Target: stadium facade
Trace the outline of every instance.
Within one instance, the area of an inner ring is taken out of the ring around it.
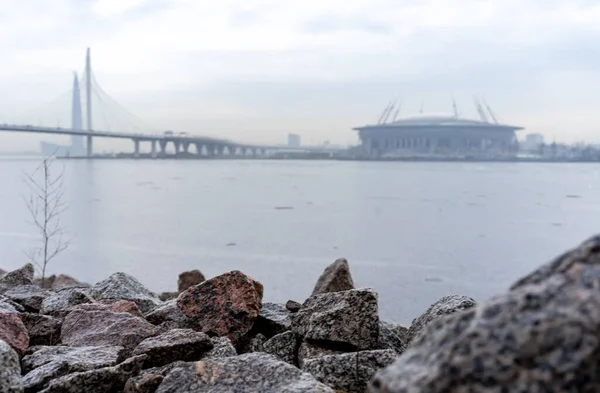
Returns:
[[[477,110],[482,120],[477,120],[460,117],[454,103],[454,114],[420,114],[413,116],[397,118],[399,108],[389,122],[390,113],[395,109],[393,103],[387,107],[377,124],[353,128],[358,132],[360,140],[359,150],[361,156],[376,158],[401,157],[506,158],[516,156],[518,152],[518,144],[516,136],[516,132],[524,128],[500,123],[491,108],[486,104],[487,113],[480,103],[476,101]]]

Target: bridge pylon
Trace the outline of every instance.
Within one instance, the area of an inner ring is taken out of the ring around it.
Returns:
[[[86,100],[87,130],[92,133],[92,96],[91,92],[92,86],[92,76],[91,63],[90,48],[87,48],[86,59],[86,67],[85,71],[86,81]],[[93,152],[93,145],[92,136],[88,134],[87,139],[87,155],[88,157],[92,156]]]

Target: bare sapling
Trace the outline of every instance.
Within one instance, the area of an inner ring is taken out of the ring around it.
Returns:
[[[30,215],[31,223],[38,231],[40,238],[40,245],[30,252],[25,253],[29,258],[39,269],[41,273],[41,288],[45,287],[47,265],[55,258],[69,247],[70,240],[66,238],[63,225],[60,218],[69,206],[64,200],[64,173],[64,165],[60,172],[54,173],[54,157],[46,157],[35,171],[24,175],[26,184],[29,190],[29,197],[23,197]]]

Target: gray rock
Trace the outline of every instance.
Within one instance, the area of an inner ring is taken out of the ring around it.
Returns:
[[[138,345],[132,355],[148,355],[143,368],[162,366],[177,361],[191,361],[200,360],[202,355],[213,348],[213,344],[209,337],[204,333],[196,332],[190,329],[174,329],[155,337],[147,338]]]
[[[291,330],[274,336],[263,344],[263,352],[274,355],[280,359],[292,365],[296,365],[297,361],[298,343],[297,337]]]
[[[115,366],[82,372],[77,372],[52,380],[44,390],[39,393],[96,393],[119,392],[123,391],[125,385],[129,378],[138,374],[146,357],[144,356],[138,356],[129,359]]]
[[[195,327],[193,321],[184,314],[178,307],[175,299],[167,301],[144,316],[148,321],[154,325],[159,326],[164,331],[178,328],[183,329],[187,329]]]
[[[179,296],[179,292],[163,292],[159,294],[158,297],[161,301],[167,301],[175,299]]]
[[[91,311],[76,309],[67,315],[63,323],[61,334],[61,340],[63,344],[74,347],[81,346],[96,346],[111,345],[122,346],[128,349],[132,350],[140,343],[147,338],[155,336],[159,334],[159,329],[142,318],[138,317],[126,312],[99,311]]]
[[[71,371],[87,371],[105,367],[114,366],[123,360],[127,353],[123,347],[115,346],[80,347],[50,346],[41,346],[34,352],[24,357],[22,361],[24,373],[28,373],[47,364],[56,363],[66,363]]]
[[[0,295],[0,313],[11,313],[24,312],[25,310],[22,306],[6,297],[2,295]]]
[[[90,290],[79,288],[69,288],[60,290],[43,300],[42,305],[40,310],[40,314],[54,316],[54,317],[63,318],[70,312],[72,307],[81,304],[85,304],[94,302],[94,299],[89,294]]]
[[[238,344],[238,353],[242,354],[244,353],[259,352],[263,352],[263,346],[267,339],[263,334],[259,333],[258,334],[243,338]]]
[[[216,393],[254,393],[258,392],[265,393],[334,393],[332,389],[317,381],[310,375],[278,359],[274,356],[263,353],[251,353],[229,358],[204,360],[187,366],[175,369],[169,373],[158,388],[157,393],[201,393],[205,392]]]
[[[465,310],[474,307],[477,303],[471,298],[466,296],[456,295],[449,296],[446,296],[440,299],[431,305],[423,315],[413,320],[408,332],[408,338],[409,342],[416,338],[421,332],[425,326],[433,320],[442,316]]]
[[[259,315],[254,324],[252,331],[264,334],[268,338],[273,337],[274,335],[282,333],[291,329],[291,312],[283,305],[275,303],[263,302]]]
[[[598,328],[600,321],[600,237],[595,237],[530,274],[513,285],[510,290],[472,308],[433,320],[411,344],[405,353],[390,366],[380,372],[371,383],[371,391],[375,393],[442,392],[596,392],[600,384],[600,343],[598,339]]]
[[[362,393],[366,392],[368,382],[372,379],[376,372],[392,363],[396,358],[396,353],[392,350],[373,350],[330,355],[311,359],[305,361],[302,370],[308,372],[321,382],[325,383],[336,391],[341,391],[345,393]]]
[[[294,313],[298,311],[302,308],[302,304],[292,300],[288,300],[285,305],[286,309],[290,311],[292,313]]]
[[[312,295],[334,292],[344,291],[354,289],[354,284],[351,275],[348,263],[346,259],[341,258],[337,260],[325,269],[319,278],[313,290]]]
[[[165,376],[169,374],[173,369],[195,364],[192,362],[176,361],[176,362],[171,363],[163,366],[144,369],[140,372],[140,375],[148,374],[153,375],[158,375]]]
[[[0,278],[4,276],[7,272],[4,270],[0,268]]]
[[[213,348],[202,356],[202,359],[225,358],[224,357],[236,356],[237,352],[231,341],[228,337],[212,337],[211,340],[213,344]]]
[[[356,289],[347,291],[327,293],[313,296],[308,299],[301,310],[292,315],[292,331],[311,340],[322,340],[347,345],[352,348],[367,349],[375,348],[378,343],[379,330],[378,297],[376,293],[367,289]]]
[[[18,355],[8,344],[1,340],[0,341],[0,392],[5,393],[23,393],[23,386],[21,378],[21,370]]]
[[[62,323],[62,321],[56,318],[49,316],[31,313],[21,313],[20,317],[28,332],[30,340],[29,345],[31,346],[46,345],[56,345],[60,343],[60,334]]]
[[[347,353],[347,352],[336,348],[328,347],[324,347],[320,346],[315,343],[306,340],[300,343],[297,356],[298,360],[298,365],[301,369],[304,366],[305,362],[309,360],[326,356],[331,355]]]
[[[409,329],[399,324],[394,323],[386,322],[386,326],[392,330],[396,335],[403,342],[408,346],[409,340],[409,334],[408,336]]]
[[[396,332],[402,332],[401,327],[399,327],[394,324],[380,320],[379,341],[377,349],[391,349],[395,351],[398,355],[402,354],[406,350],[407,344],[407,337],[406,333],[401,337],[396,334]],[[404,328],[407,332],[409,329]]]
[[[138,281],[133,277],[124,273],[120,272],[112,275],[108,278],[94,285],[91,293],[94,298],[98,300],[129,300],[135,302],[144,314],[148,313],[162,304],[159,298],[152,292],[147,289]]]
[[[17,303],[21,305],[27,310],[35,312],[39,312],[41,308],[43,300],[52,295],[49,291],[42,289],[35,285],[20,285],[11,288],[4,293],[5,296]]]
[[[155,374],[146,374],[142,375],[136,376],[130,378],[127,382],[124,389],[124,393],[154,393],[164,378],[164,376]]]
[[[33,393],[41,390],[52,380],[66,375],[70,372],[68,363],[59,361],[58,361],[45,364],[40,367],[33,370],[23,377],[23,382],[25,393]]]
[[[8,290],[17,286],[22,285],[32,285],[33,283],[34,268],[32,264],[28,263],[21,268],[17,270],[7,273],[0,278],[0,294],[4,294]]]

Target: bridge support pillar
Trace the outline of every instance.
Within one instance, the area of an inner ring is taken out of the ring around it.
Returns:
[[[160,156],[164,157],[166,154],[166,146],[167,142],[163,140],[161,140],[160,142],[159,140],[160,152]]]
[[[140,154],[140,141],[138,140],[134,140],[134,158],[138,158]]]
[[[195,143],[197,154],[198,156],[202,156],[203,154],[203,144],[199,143]]]
[[[218,156],[223,156],[224,154],[225,146],[221,145],[219,145],[216,147],[217,153]]]
[[[188,153],[189,148],[190,144],[189,142],[184,142],[182,143],[183,151],[184,153]]]
[[[157,152],[156,145],[158,143],[154,140],[152,141],[151,142],[151,156],[152,158],[156,158],[157,156]]]
[[[206,150],[206,155],[209,156],[209,157],[214,155],[214,145],[205,144],[207,145],[203,145]]]
[[[175,150],[175,156],[177,156],[179,155],[181,143],[178,141],[173,141],[174,146]]]
[[[86,152],[88,157],[91,157],[93,154],[93,143],[92,136],[88,135],[87,138],[87,150]]]

